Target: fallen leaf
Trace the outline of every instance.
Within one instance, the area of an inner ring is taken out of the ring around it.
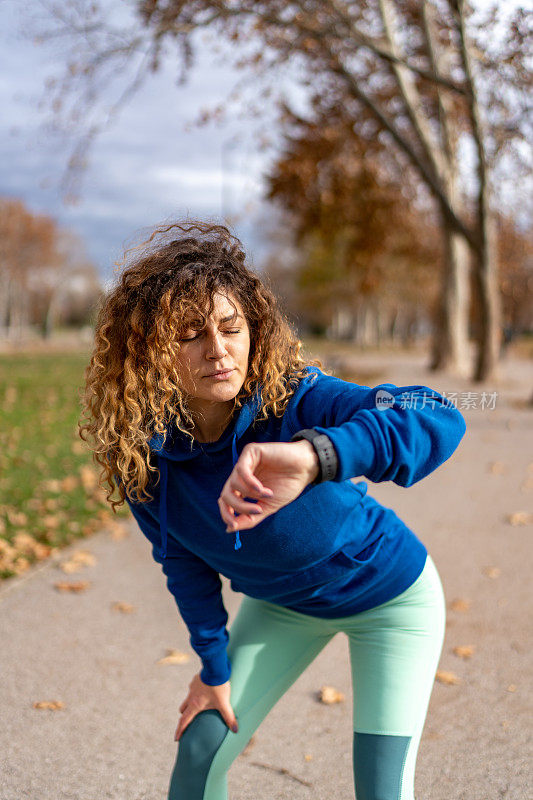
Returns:
[[[30,562],[25,557],[21,556],[16,558],[11,568],[17,575],[27,570],[30,566]]]
[[[122,540],[128,537],[130,533],[129,529],[126,523],[119,522],[113,521],[106,522],[106,526],[109,530],[112,539],[117,541]]]
[[[533,513],[526,512],[522,511],[518,511],[507,515],[507,521],[513,526],[522,526],[533,523]]]
[[[89,522],[84,525],[81,529],[82,533],[86,536],[88,536],[95,532],[100,526],[98,522],[94,520],[90,520]]]
[[[525,480],[521,486],[521,490],[524,491],[528,491],[532,489],[533,489],[533,474],[530,474]]]
[[[68,574],[81,571],[82,567],[87,566],[93,566],[96,562],[96,558],[92,553],[86,550],[79,550],[71,554],[70,558],[59,565],[62,570]]]
[[[71,574],[82,570],[82,565],[76,562],[66,560],[68,561],[61,562],[59,566],[64,573]]]
[[[164,665],[174,665],[186,663],[190,660],[190,655],[181,651],[167,648],[167,655],[156,662],[157,664]]]
[[[312,754],[305,754],[304,756],[304,760],[307,762],[311,761],[313,758]]]
[[[489,466],[489,473],[494,474],[500,475],[506,473],[506,467],[504,463],[496,461],[497,462],[492,462]]]
[[[86,590],[91,584],[91,582],[86,580],[81,580],[83,581],[71,582],[62,581],[54,583],[54,587],[59,591],[72,592],[81,592]]]
[[[13,543],[17,549],[27,554],[32,555],[38,560],[43,560],[51,554],[51,547],[36,540],[29,534],[20,532],[14,536]]]
[[[517,688],[518,687],[514,684],[510,684],[507,688],[507,691],[511,692],[515,692]]]
[[[118,611],[122,613],[132,613],[135,611],[135,607],[130,604],[125,602],[117,601],[112,604],[112,609]]]
[[[462,598],[455,598],[450,604],[450,609],[454,611],[465,612],[469,609],[470,605],[470,600]]]
[[[61,701],[57,700],[51,701],[37,701],[33,703],[33,708],[37,709],[58,710],[65,708],[65,704]]]
[[[245,747],[241,752],[241,756],[247,755],[253,748],[256,744],[256,740],[255,735],[252,735],[252,736]]]
[[[483,568],[483,574],[492,579],[498,578],[499,577],[501,573],[501,569],[499,567],[491,566],[487,566]]]
[[[43,508],[47,511],[55,511],[58,507],[58,498],[47,498],[42,505]]]
[[[81,441],[74,441],[71,445],[71,452],[74,454],[82,454],[88,451],[88,447]]]
[[[475,647],[470,645],[465,645],[463,646],[457,646],[453,648],[453,653],[458,656],[464,659],[468,659],[472,656],[475,651]]]
[[[81,527],[79,522],[74,520],[67,524],[68,529],[73,532],[79,532]]]
[[[23,526],[27,524],[28,520],[27,516],[25,513],[14,510],[15,509],[7,508],[7,517],[10,524],[15,527]]]
[[[338,691],[332,686],[325,685],[320,688],[318,700],[325,704],[332,704],[344,701],[345,698],[343,693]]]
[[[92,566],[96,563],[96,559],[94,555],[90,551],[84,550],[75,551],[71,556],[70,559],[84,565]]]
[[[61,492],[61,482],[56,479],[49,479],[51,480],[44,481],[41,485],[44,490],[48,492],[58,493]]]
[[[91,467],[87,465],[82,465],[79,469],[80,478],[84,489],[88,491],[92,491],[98,484],[98,476],[95,470]]]
[[[72,491],[77,487],[79,482],[77,477],[73,475],[70,475],[65,477],[65,478],[61,480],[61,490],[64,492],[68,492]]]
[[[455,685],[460,683],[460,679],[455,673],[447,671],[442,671],[438,670],[435,677],[437,681],[446,685]]]

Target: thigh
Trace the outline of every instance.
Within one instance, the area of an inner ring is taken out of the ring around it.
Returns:
[[[254,732],[274,705],[323,648],[336,632],[327,628],[322,621],[269,603],[244,596],[236,617],[229,631],[230,639],[227,652],[231,663],[230,700],[238,722],[238,733],[227,732],[213,757],[206,777],[205,790],[202,800],[227,800],[227,771],[235,759],[244,748]]]
[[[273,706],[336,632],[326,628],[323,621],[262,601],[245,596],[229,631],[228,655],[231,663],[230,700],[238,722],[238,734],[230,732],[218,711],[210,709],[200,713],[191,722],[182,736],[169,790],[169,800],[227,800],[227,772],[232,763],[246,745],[255,730]]]
[[[353,687],[353,729],[362,733],[413,736],[425,716],[443,644],[445,629],[445,600],[439,575],[429,554],[423,573],[410,588],[389,602],[354,616],[353,623],[345,627],[349,640]]]
[[[231,664],[231,702],[239,723],[239,730],[243,726],[247,731],[255,728],[276,702],[325,646],[335,633],[324,621],[266,602],[245,596],[229,632],[228,654]]]
[[[408,590],[387,603],[361,614],[346,631],[349,635],[353,686],[353,757],[354,783],[357,800],[413,800],[416,757],[445,633],[445,600],[437,570],[429,555],[423,573]]]

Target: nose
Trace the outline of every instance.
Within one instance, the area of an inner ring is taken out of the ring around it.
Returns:
[[[214,334],[209,336],[207,340],[207,358],[218,360],[226,354],[226,350],[223,338],[221,334]]]

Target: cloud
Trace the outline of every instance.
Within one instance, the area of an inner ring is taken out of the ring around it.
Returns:
[[[51,214],[63,225],[76,231],[86,241],[88,254],[97,263],[103,276],[109,275],[112,263],[120,254],[123,244],[140,230],[166,219],[188,216],[215,216],[240,211],[252,200],[258,201],[262,190],[261,175],[265,160],[249,141],[250,127],[237,119],[225,126],[209,126],[188,131],[184,127],[196,118],[201,107],[213,105],[228,95],[236,79],[236,73],[222,63],[215,66],[203,53],[186,86],[177,87],[174,68],[169,64],[147,82],[96,141],[90,152],[89,166],[82,178],[82,194],[78,206],[65,205],[61,196],[60,183],[73,140],[46,129],[47,115],[37,107],[43,95],[44,77],[57,71],[61,53],[53,49],[36,46],[19,32],[24,25],[18,3],[3,2],[3,26],[0,32],[0,102],[4,111],[0,124],[0,193],[22,199],[33,211]],[[240,226],[250,237],[250,227],[245,220]],[[242,140],[236,143],[231,140],[235,135],[242,134]]]

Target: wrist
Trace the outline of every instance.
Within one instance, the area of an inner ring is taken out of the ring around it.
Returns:
[[[302,439],[293,443],[294,446],[299,448],[301,454],[302,464],[308,476],[307,483],[311,483],[316,480],[320,472],[320,464],[318,456],[314,447],[309,441]]]
[[[324,433],[313,428],[300,430],[293,435],[290,441],[295,442],[303,440],[308,441],[314,449],[318,459],[319,468],[316,477],[313,481],[313,485],[330,480],[334,480],[337,474],[339,465],[337,453],[329,437]]]

